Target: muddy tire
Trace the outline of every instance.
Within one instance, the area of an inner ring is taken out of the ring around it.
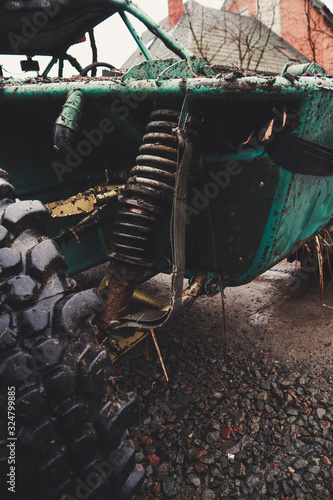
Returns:
[[[74,281],[67,276],[64,258],[54,242],[44,236],[44,228],[50,214],[40,201],[20,201],[15,198],[15,188],[8,182],[5,171],[0,172],[0,407],[0,497],[24,500],[67,500],[82,499],[99,500],[129,497],[143,477],[143,468],[135,465],[133,444],[128,438],[127,427],[134,423],[138,415],[137,399],[133,394],[119,395],[112,383],[112,364],[106,350],[97,343],[95,334],[88,319],[102,307],[101,299],[95,289],[78,292]],[[14,400],[15,424],[12,414],[8,414],[7,399]],[[10,482],[9,472],[15,470],[15,482]],[[15,484],[15,494],[9,488]],[[6,438],[17,437],[12,442]]]

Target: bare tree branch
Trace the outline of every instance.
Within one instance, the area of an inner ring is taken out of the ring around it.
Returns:
[[[205,34],[208,28],[205,22],[204,9],[201,5],[201,20],[200,33],[199,38],[195,29],[193,19],[193,12],[189,4],[185,4],[185,11],[187,16],[188,24],[190,30],[197,49],[199,53],[202,57],[207,59],[208,64],[212,65],[214,60],[219,53],[226,41],[226,34],[225,32],[220,44],[216,51],[209,57],[208,51],[209,47],[204,45],[204,40]]]
[[[202,37],[201,40],[198,39],[195,31],[193,23],[192,10],[189,6],[189,4],[185,4],[185,10],[187,17],[189,28],[193,37],[194,41],[199,52],[201,56],[201,57],[206,58],[206,54],[204,52],[202,44]]]
[[[276,13],[276,7],[274,1],[272,4],[272,17],[271,24],[269,27],[267,32],[265,41],[260,52],[256,65],[254,69],[255,71],[257,70],[264,55],[264,53],[268,44],[272,34],[272,30],[274,25]],[[260,27],[260,36],[261,34],[261,30],[262,24]]]
[[[280,0],[256,0],[256,16],[242,15],[238,12],[240,4],[237,0],[233,3],[236,13],[231,14],[225,9],[223,22],[212,23],[211,15],[207,15],[204,7],[195,6],[190,2],[184,6],[196,51],[201,57],[205,57],[211,66],[215,61],[226,43],[230,44],[236,49],[240,68],[258,70],[269,47],[274,31],[277,18],[277,5]],[[310,0],[303,0],[307,24],[307,42],[310,46],[313,60],[316,61],[318,57],[318,35],[323,32],[333,38],[333,32],[328,25],[323,31],[313,15],[314,9]],[[218,48],[214,42],[214,49],[208,45],[210,39],[207,34],[216,33],[216,37],[219,41]],[[196,17],[192,16],[194,12]]]
[[[316,44],[314,40],[313,33],[313,27],[315,24],[312,16],[311,15],[311,9],[310,0],[304,0],[304,6],[307,23],[307,37],[312,54],[313,60],[315,63],[316,61]]]

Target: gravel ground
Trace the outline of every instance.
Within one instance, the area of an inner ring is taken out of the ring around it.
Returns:
[[[333,426],[332,311],[320,304],[318,287],[313,284],[304,292],[285,298],[286,290],[294,278],[286,263],[250,285],[226,292],[226,301],[228,330],[227,355],[225,360],[220,298],[202,299],[183,315],[158,331],[157,337],[170,381],[166,383],[152,339],[143,342],[116,363],[116,382],[120,389],[137,391],[141,404],[141,423],[131,434],[137,445],[137,460],[146,467],[146,478],[136,499],[168,498],[209,500],[214,498],[320,500],[333,498]],[[253,310],[268,302],[272,303],[253,316]]]
[[[228,354],[226,362],[222,357],[223,341],[218,338],[203,338],[195,330],[190,338],[183,338],[181,328],[162,332],[159,339],[170,381],[166,384],[151,342],[149,363],[143,350],[131,355],[119,365],[117,374],[121,376],[130,370],[135,372],[130,385],[137,388],[142,405],[142,425],[135,430],[138,449],[137,458],[147,469],[147,476],[138,499],[161,497],[183,499],[243,498],[250,499],[328,499],[333,498],[333,439],[332,435],[333,409],[331,395],[324,387],[333,383],[332,374],[322,373],[309,366],[282,363],[266,353],[261,354],[242,349]]]

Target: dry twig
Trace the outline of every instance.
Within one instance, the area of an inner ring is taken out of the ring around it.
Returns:
[[[267,302],[261,306],[252,313],[253,315],[255,314],[264,308],[285,298],[288,298],[288,295],[283,295],[283,296],[268,302]]]
[[[227,337],[226,318],[225,306],[223,288],[222,283],[222,279],[220,275],[219,277],[219,284],[221,292],[222,306],[223,319],[224,331],[224,357],[226,362],[227,356]]]
[[[169,381],[169,380],[161,354],[157,341],[155,334],[153,329],[150,329],[151,333],[158,355],[163,371],[167,382]]]

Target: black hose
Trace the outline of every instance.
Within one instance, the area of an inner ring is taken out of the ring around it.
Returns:
[[[105,67],[110,69],[111,70],[117,70],[114,66],[108,63],[102,62],[94,62],[87,66],[80,72],[80,76],[87,76],[87,73],[92,70],[98,67]]]

